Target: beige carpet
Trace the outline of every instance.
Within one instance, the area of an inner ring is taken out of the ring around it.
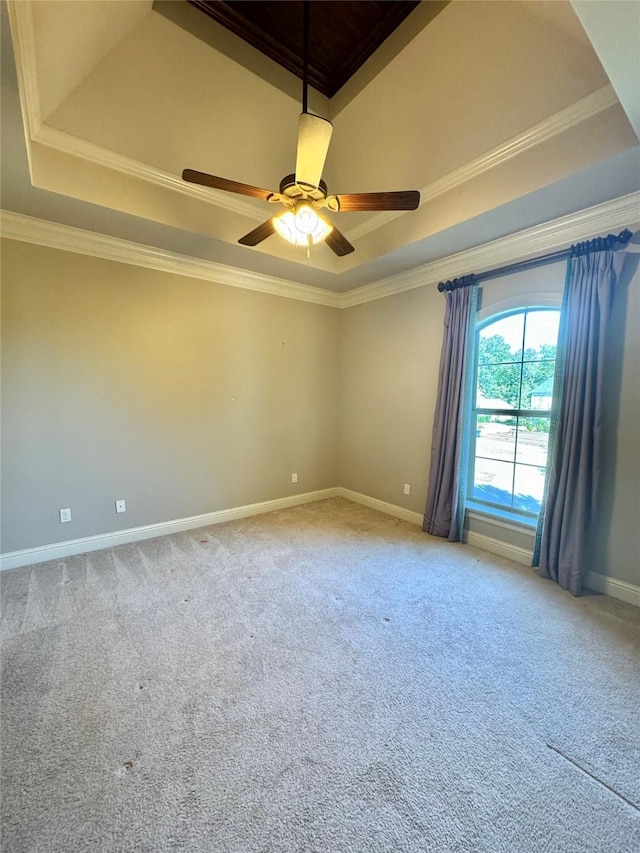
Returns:
[[[4,573],[2,580],[2,702],[3,850],[7,853],[63,851],[188,851],[192,853],[407,853],[417,851],[620,853],[640,850],[639,609],[597,595],[576,600],[530,570],[472,548],[431,539],[414,527],[339,498],[263,516]]]

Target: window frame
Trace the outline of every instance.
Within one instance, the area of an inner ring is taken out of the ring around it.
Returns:
[[[468,407],[467,464],[467,479],[465,501],[465,507],[469,511],[497,519],[504,519],[529,526],[536,526],[539,514],[511,506],[506,506],[488,501],[481,500],[473,496],[476,452],[476,419],[478,415],[500,416],[524,418],[551,418],[552,409],[495,409],[483,408],[479,409],[476,405],[479,362],[479,340],[481,331],[493,323],[513,315],[553,310],[560,313],[562,301],[562,294],[553,293],[540,293],[528,298],[522,295],[513,296],[487,306],[477,313],[474,335],[474,358]],[[522,372],[524,368],[524,340],[523,343],[520,379],[520,389],[522,385]],[[514,478],[518,437],[516,428],[514,459]]]

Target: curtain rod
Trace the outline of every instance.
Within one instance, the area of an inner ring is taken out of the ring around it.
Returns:
[[[600,237],[584,243],[575,244],[568,248],[549,253],[530,259],[509,264],[477,274],[471,274],[438,284],[438,292],[449,291],[479,283],[482,281],[503,276],[511,273],[549,264],[570,258],[572,255],[583,254],[589,251],[599,251],[609,248],[617,242],[627,243],[633,233],[625,228],[618,236],[610,234],[605,238]]]

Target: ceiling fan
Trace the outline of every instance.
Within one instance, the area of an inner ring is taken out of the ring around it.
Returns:
[[[415,210],[420,203],[420,193],[416,190],[347,194],[328,194],[327,186],[321,177],[333,129],[331,122],[307,111],[309,13],[309,1],[304,1],[303,89],[302,110],[299,121],[296,167],[295,173],[285,176],[280,183],[279,193],[186,168],[182,174],[183,180],[206,187],[248,196],[284,205],[286,212],[273,216],[239,239],[241,245],[256,246],[276,232],[295,245],[306,246],[309,258],[311,245],[324,241],[337,256],[344,256],[354,251],[354,247],[329,219],[319,212],[324,208],[336,212]]]

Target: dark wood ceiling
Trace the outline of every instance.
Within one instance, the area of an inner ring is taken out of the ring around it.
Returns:
[[[330,0],[311,0],[309,18],[309,84],[328,97],[332,97],[411,12],[419,4],[419,0],[375,0],[334,2]],[[233,3],[222,0],[189,0],[190,3],[302,79],[303,73],[303,3],[298,0],[239,0]]]

